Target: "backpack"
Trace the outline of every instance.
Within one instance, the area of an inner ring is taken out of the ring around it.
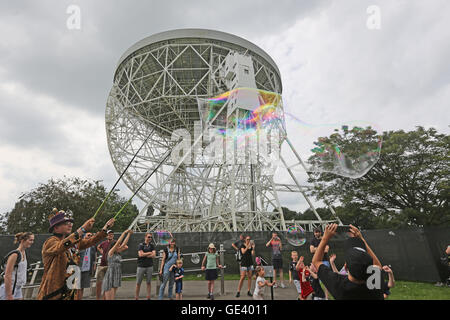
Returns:
[[[240,247],[237,252],[235,254],[236,260],[237,262],[241,262],[242,258],[242,255]]]
[[[177,252],[177,259],[181,259],[183,258],[183,254],[182,256],[180,248],[177,247],[176,246],[174,251]],[[167,259],[169,255],[169,251],[167,246],[163,251],[165,255],[166,259],[165,264],[167,261]]]
[[[6,255],[1,262],[0,269],[1,269],[0,278],[0,285],[4,283],[4,278],[6,266],[7,261],[9,257],[13,254],[18,254],[18,258],[15,263],[14,268],[15,273],[16,271],[15,281],[14,281],[12,293],[14,294],[17,280],[17,273],[18,265],[21,261],[22,260],[22,256],[19,250],[13,250]]]
[[[239,241],[238,249],[235,254],[235,257],[237,262],[241,262],[242,258],[241,246],[243,242]],[[235,242],[234,244],[236,244]]]

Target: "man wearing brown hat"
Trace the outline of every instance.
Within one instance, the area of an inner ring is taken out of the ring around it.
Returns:
[[[75,299],[76,285],[75,283],[80,281],[77,270],[78,258],[73,249],[82,250],[91,247],[106,237],[107,231],[114,223],[115,219],[110,219],[106,224],[102,230],[89,239],[82,239],[82,235],[91,229],[95,221],[94,219],[87,220],[82,226],[72,233],[73,219],[71,215],[65,212],[54,209],[52,214],[49,218],[50,227],[48,231],[54,234],[44,242],[42,250],[42,257],[44,265],[44,272],[38,294],[37,300],[71,300]]]

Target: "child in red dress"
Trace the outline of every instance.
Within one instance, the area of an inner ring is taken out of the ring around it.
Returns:
[[[310,283],[307,279],[310,275],[310,273],[309,268],[305,266],[304,262],[304,258],[305,257],[301,256],[297,264],[296,269],[298,273],[300,281],[301,291],[301,297],[300,295],[301,300],[312,300],[312,296],[314,292],[314,291]]]

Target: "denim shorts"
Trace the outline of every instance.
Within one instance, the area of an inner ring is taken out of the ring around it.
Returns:
[[[243,272],[253,271],[253,269],[254,271],[253,266],[245,267],[246,266],[241,266],[240,269],[241,272],[245,271]]]
[[[181,278],[179,281],[175,281],[175,293],[182,293],[183,284]]]

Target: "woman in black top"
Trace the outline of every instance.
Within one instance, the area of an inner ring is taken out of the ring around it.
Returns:
[[[240,270],[240,279],[238,287],[238,291],[235,297],[240,297],[240,291],[242,287],[246,275],[248,279],[248,296],[252,296],[252,293],[250,292],[253,267],[253,256],[255,256],[255,246],[254,242],[250,240],[250,236],[247,236],[244,243],[242,244],[240,248],[242,255]]]

